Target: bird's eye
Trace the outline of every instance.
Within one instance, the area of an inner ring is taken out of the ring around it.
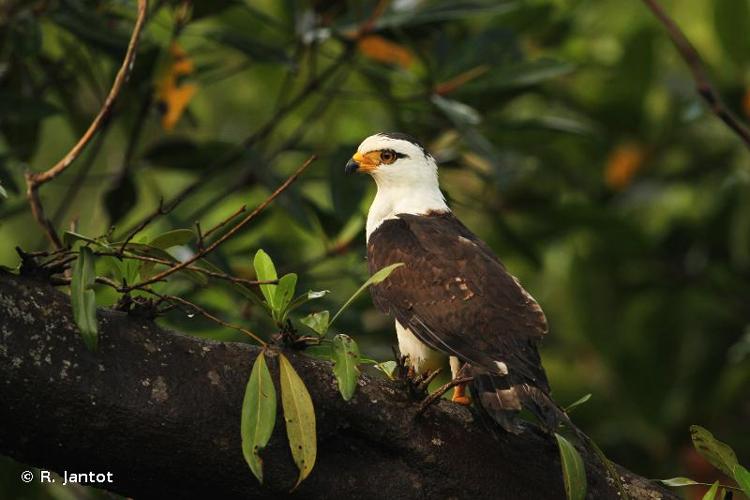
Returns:
[[[382,163],[388,164],[393,163],[396,159],[396,154],[394,151],[390,150],[382,150],[380,153],[380,159]]]

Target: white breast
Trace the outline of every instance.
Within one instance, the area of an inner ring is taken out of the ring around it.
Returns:
[[[443,353],[432,349],[418,339],[409,329],[405,328],[396,320],[395,324],[398,341],[399,349],[402,356],[408,356],[407,363],[418,374],[438,369],[443,367],[446,361],[447,356]]]

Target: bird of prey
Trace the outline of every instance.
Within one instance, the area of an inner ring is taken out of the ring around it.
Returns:
[[[377,184],[377,193],[369,210],[366,227],[368,265],[371,274],[393,263],[404,263],[382,283],[371,287],[372,300],[379,310],[394,317],[399,349],[411,370],[417,374],[439,368],[448,356],[454,379],[459,375],[473,377],[469,385],[471,397],[483,411],[509,432],[521,432],[516,417],[521,408],[529,409],[548,429],[555,429],[562,413],[549,397],[550,389],[537,348],[548,329],[545,315],[536,301],[507,270],[488,245],[471,232],[449,209],[439,186],[436,159],[417,141],[402,133],[379,133],[365,139],[345,167],[346,173],[358,172],[371,175]],[[471,404],[463,386],[457,386],[452,400],[460,404]]]

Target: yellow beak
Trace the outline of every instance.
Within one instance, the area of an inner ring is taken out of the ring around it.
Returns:
[[[349,174],[354,172],[365,173],[369,173],[376,169],[380,164],[380,151],[372,151],[365,154],[362,154],[358,152],[347,162],[345,169],[345,173]]]

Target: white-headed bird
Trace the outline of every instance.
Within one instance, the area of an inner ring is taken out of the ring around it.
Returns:
[[[526,407],[549,429],[554,429],[563,414],[549,396],[550,389],[538,351],[538,345],[549,329],[541,307],[508,271],[488,246],[455,217],[447,205],[439,186],[436,160],[420,143],[406,135],[397,133],[381,133],[366,138],[346,166],[346,173],[357,172],[371,174],[377,185],[377,193],[369,210],[366,227],[368,264],[371,274],[393,263],[404,263],[381,284],[371,287],[373,302],[378,309],[394,317],[399,349],[413,372],[419,374],[439,368],[449,355],[452,373],[474,378],[469,384],[472,397],[486,413],[509,432],[520,432],[515,414]],[[469,404],[462,385],[454,391],[453,401]]]

